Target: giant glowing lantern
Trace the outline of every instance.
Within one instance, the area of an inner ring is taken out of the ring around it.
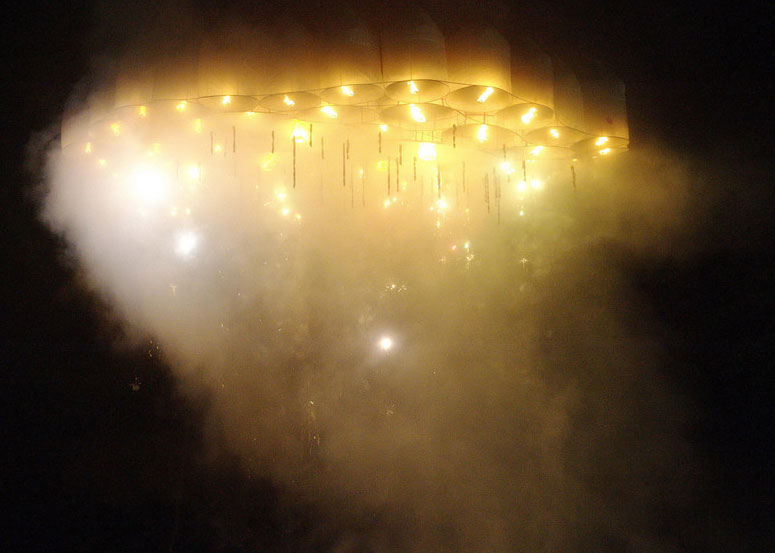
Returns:
[[[214,175],[230,175],[245,190],[258,188],[259,174],[268,193],[313,190],[315,197],[335,196],[350,207],[383,209],[404,206],[432,206],[443,199],[444,210],[468,217],[523,216],[537,187],[527,183],[542,182],[576,186],[573,163],[607,157],[628,147],[628,133],[623,84],[599,65],[572,66],[545,53],[533,41],[519,37],[509,42],[494,28],[476,27],[444,35],[431,18],[417,7],[399,12],[390,28],[375,30],[348,12],[333,19],[325,36],[316,36],[295,21],[287,20],[270,30],[238,25],[211,31],[194,49],[172,41],[148,57],[128,56],[119,60],[112,94],[93,95],[87,108],[64,119],[61,142],[67,156],[91,156],[100,169],[110,168],[113,176],[155,172],[165,177],[146,179],[138,193],[152,204],[173,196],[161,190],[161,182],[176,182],[175,194],[207,184]],[[169,212],[177,216],[179,207],[169,201]]]

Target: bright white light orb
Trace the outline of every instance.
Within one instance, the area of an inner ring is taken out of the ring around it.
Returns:
[[[192,231],[187,231],[177,234],[175,241],[175,253],[179,256],[185,258],[190,257],[194,252],[198,243],[198,236]]]
[[[166,193],[166,189],[164,176],[159,172],[151,168],[145,167],[135,171],[131,182],[133,191],[137,198],[144,204],[153,206],[159,204],[165,199]]]
[[[393,340],[388,336],[385,336],[381,337],[378,344],[380,349],[383,351],[388,351],[392,348],[393,344]]]

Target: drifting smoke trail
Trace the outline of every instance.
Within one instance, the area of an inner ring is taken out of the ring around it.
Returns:
[[[339,549],[541,551],[596,549],[666,550],[657,521],[686,507],[676,498],[686,491],[684,468],[692,464],[682,436],[689,419],[684,406],[660,374],[666,359],[621,271],[620,257],[662,254],[681,213],[681,172],[627,154],[608,165],[577,166],[579,187],[574,193],[568,173],[551,173],[539,189],[530,189],[527,214],[519,215],[517,181],[504,191],[502,222],[485,210],[480,182],[457,200],[434,194],[434,165],[420,166],[425,189],[414,186],[386,199],[376,159],[363,152],[370,175],[363,186],[345,170],[345,187],[333,146],[327,159],[300,143],[291,186],[289,141],[266,158],[276,121],[253,122],[262,143],[240,143],[241,151],[262,152],[245,162],[216,118],[214,138],[194,155],[169,114],[150,148],[143,132],[126,124],[112,129],[122,140],[75,152],[51,151],[44,216],[51,228],[65,236],[90,278],[131,327],[158,340],[182,383],[212,394],[212,417],[229,447],[241,455],[246,472],[270,477],[330,513],[331,526],[360,527],[343,535]],[[349,138],[332,131],[325,144],[344,144]],[[463,215],[468,197],[475,194],[468,217]],[[407,163],[402,178],[413,178]]]

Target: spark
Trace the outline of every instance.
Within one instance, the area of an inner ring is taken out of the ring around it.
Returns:
[[[139,106],[138,111],[139,116],[143,118],[145,118],[147,115],[147,107],[143,105],[141,106]]]
[[[283,99],[283,103],[290,107],[294,106],[295,105],[295,101],[290,98],[286,95],[285,95]]]
[[[611,149],[609,148],[606,148],[599,150],[599,154],[602,155],[606,155],[610,153]]]
[[[478,97],[477,102],[482,103],[486,102],[488,98],[492,95],[494,91],[493,87],[487,87],[485,91]]]
[[[596,138],[595,145],[597,146],[601,146],[607,143],[609,139],[608,137],[603,136]]]
[[[199,179],[200,175],[200,171],[198,166],[194,165],[190,166],[189,165],[187,172],[190,178],[195,179]]]
[[[296,143],[304,143],[308,141],[309,135],[308,131],[305,127],[301,126],[296,126],[293,131],[291,136]]]
[[[222,105],[227,105],[231,104],[231,96],[227,95],[225,96],[223,96],[222,101],[221,100]]]
[[[354,95],[354,90],[349,86],[341,86],[341,90],[343,94],[349,97],[355,96]]]
[[[378,343],[379,347],[382,351],[389,351],[393,346],[393,340],[388,336],[382,336],[379,341]]]
[[[121,131],[121,123],[119,122],[115,122],[110,125],[111,130],[115,136],[119,136]]]
[[[538,156],[541,152],[543,150],[543,146],[539,146],[541,145],[537,146],[532,150],[529,153],[534,156]]]
[[[483,142],[487,141],[488,137],[488,128],[486,124],[481,124],[477,132],[477,138],[479,142]]]
[[[558,130],[554,128],[553,128],[551,129],[550,129],[549,133],[554,139],[558,139],[560,136],[560,134]]]
[[[384,124],[380,124],[380,128],[381,132],[387,132],[388,130],[388,125]]]
[[[187,103],[186,101],[180,101],[175,107],[175,108],[178,112],[182,112],[186,109]]]
[[[540,180],[538,179],[532,179],[531,182],[531,186],[532,188],[537,190],[537,189],[541,188],[542,184]]]
[[[408,85],[410,89],[410,93],[415,95],[419,93],[419,89],[413,80],[408,82]]]

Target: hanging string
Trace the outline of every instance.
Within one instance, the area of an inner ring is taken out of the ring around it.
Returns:
[[[484,189],[485,201],[487,208],[488,215],[490,213],[490,209],[489,186],[489,176],[486,172],[484,178]]]
[[[437,193],[439,200],[441,197],[441,175],[440,166],[441,165],[437,164]]]
[[[275,152],[275,132],[276,131],[272,130],[271,137],[272,138],[271,145],[271,153],[274,154]]]
[[[399,162],[402,166],[403,162],[403,148],[402,144],[399,144]]]
[[[527,183],[526,164],[526,162],[523,158],[522,163],[522,168],[523,178],[523,182]]]
[[[400,167],[399,158],[397,158],[396,161],[396,194],[400,193]]]
[[[574,194],[576,191],[576,174],[574,165],[571,165],[570,168],[571,169],[572,183]]]
[[[387,182],[387,194],[389,198],[391,194],[391,161],[390,157],[388,157],[388,161]]]
[[[415,155],[413,158],[413,181],[415,181],[416,183],[417,177],[417,158]]]
[[[455,124],[453,124],[452,129],[452,135],[453,145],[453,149],[456,148],[456,132],[457,128]]]
[[[496,174],[495,179],[495,196],[497,212],[497,223],[500,224],[500,201],[501,195],[500,180]]]
[[[378,153],[382,154],[382,133],[381,130],[378,134]]]
[[[310,123],[309,128],[309,147],[312,148],[313,144],[313,125],[314,124]]]
[[[346,141],[346,159],[349,160],[350,152],[350,142],[348,138]]]

